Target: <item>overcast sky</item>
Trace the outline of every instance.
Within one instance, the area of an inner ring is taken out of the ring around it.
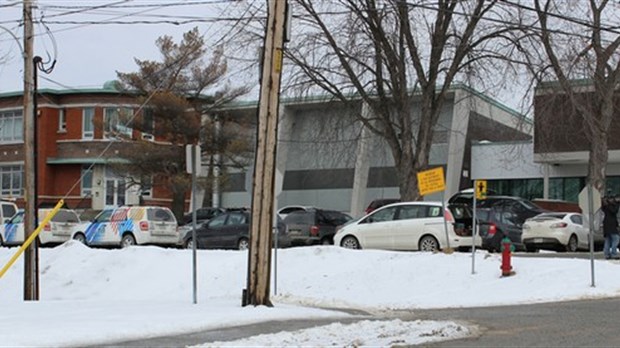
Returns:
[[[159,60],[159,54],[154,41],[162,35],[170,35],[179,43],[183,33],[197,26],[208,42],[216,42],[230,34],[230,18],[235,18],[241,12],[248,17],[245,9],[262,5],[266,0],[33,0],[37,7],[34,11],[35,25],[35,54],[46,60],[56,58],[56,66],[50,74],[39,73],[39,88],[49,88],[65,90],[76,88],[101,88],[105,82],[116,79],[116,71],[131,72],[138,70],[133,58]],[[23,61],[21,50],[23,44],[22,1],[12,0],[0,0],[0,93],[21,91],[23,87]],[[257,81],[256,67],[245,70],[234,64],[248,64],[246,58],[253,58],[257,48],[257,44],[253,47],[247,46],[228,52],[236,57],[243,56],[245,63],[234,63],[229,59],[229,81],[233,85],[252,83]],[[493,93],[493,97],[515,109],[520,109],[521,94],[510,90]],[[250,93],[243,98],[256,99],[256,93]],[[239,52],[246,48],[246,52]]]
[[[51,33],[50,35],[43,24],[35,24],[35,54],[43,58],[54,57],[54,41],[57,47],[56,54],[57,63],[54,70],[48,75],[40,73],[40,88],[66,89],[71,88],[99,88],[107,81],[116,79],[116,71],[131,72],[137,69],[133,58],[159,60],[159,55],[154,42],[160,35],[169,34],[179,41],[183,33],[197,26],[207,39],[223,35],[222,22],[214,21],[234,5],[228,0],[210,0],[206,1],[190,0],[101,0],[97,1],[71,0],[35,0],[37,8],[34,12],[35,20],[43,20]],[[23,61],[19,45],[23,45],[22,2],[13,0],[0,0],[0,56],[5,62],[0,65],[0,93],[23,90]],[[190,22],[176,25],[170,22]],[[114,22],[121,22],[129,24],[110,24]]]

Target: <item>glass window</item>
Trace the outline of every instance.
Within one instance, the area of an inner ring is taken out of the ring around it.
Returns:
[[[570,220],[574,223],[578,225],[582,225],[583,223],[582,216],[580,215],[572,215],[570,218]]]
[[[66,120],[65,109],[59,109],[58,120],[58,131],[62,132],[66,131]]]
[[[147,215],[148,213],[148,220],[153,221],[162,222],[166,222],[173,221],[173,217],[171,213],[166,209],[159,208],[155,208],[153,209],[149,209]]]
[[[82,125],[83,129],[82,136],[83,139],[93,139],[94,137],[94,122],[93,124],[95,110],[93,109],[95,108],[84,108],[83,111],[83,120]]]
[[[107,210],[103,210],[94,220],[94,221],[99,222],[106,222],[110,221],[110,219],[114,210],[110,209],[105,209]]]
[[[91,165],[83,165],[81,169],[81,195],[84,196],[88,196],[92,195],[92,185],[93,173],[93,169]]]
[[[405,206],[400,206],[400,208],[398,218],[399,220],[408,219],[413,219],[422,218],[426,217],[426,212],[427,208],[426,206],[418,205],[407,205]]]
[[[145,133],[149,134],[153,134],[154,128],[154,121],[153,110],[149,108],[145,108],[144,110],[143,108],[143,117],[142,132]]]
[[[0,180],[1,194],[4,196],[18,196],[22,195],[22,186],[23,170],[23,166],[19,165],[15,166],[0,166]]]
[[[0,135],[0,142],[18,142],[23,140],[23,115],[21,110],[15,110],[13,111],[6,111],[0,112],[0,126],[1,130]]]
[[[226,225],[241,225],[246,223],[246,219],[244,214],[238,213],[231,213],[228,218]]]
[[[223,214],[225,215],[221,215],[213,219],[208,223],[208,227],[210,228],[223,226],[225,223],[228,216],[228,214]]]
[[[140,194],[143,196],[148,197],[152,197],[152,194],[153,178],[150,176],[146,177],[141,178]]]
[[[507,195],[520,197],[531,200],[537,198],[543,198],[543,179],[512,179],[510,180],[488,180],[488,189],[494,191],[498,195]]]
[[[2,204],[2,212],[4,219],[12,217],[16,212],[15,206],[12,204]]]
[[[127,137],[131,138],[133,129],[132,130],[131,121],[133,117],[133,110],[129,108],[104,108],[104,136],[108,138]]]
[[[442,207],[436,206],[429,206],[428,208],[428,212],[427,217],[439,217],[443,216],[442,211]]]
[[[373,214],[367,218],[365,222],[381,222],[390,221],[394,220],[396,213],[398,207],[390,207],[378,211]]]
[[[24,213],[18,213],[12,217],[9,222],[15,224],[22,223],[24,219]]]

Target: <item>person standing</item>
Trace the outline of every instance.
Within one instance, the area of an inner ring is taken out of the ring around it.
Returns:
[[[604,197],[602,203],[602,210],[604,214],[603,223],[603,233],[605,238],[604,245],[604,254],[606,259],[619,259],[617,248],[620,241],[620,233],[618,229],[618,222],[617,218],[619,206],[617,200],[612,197]]]

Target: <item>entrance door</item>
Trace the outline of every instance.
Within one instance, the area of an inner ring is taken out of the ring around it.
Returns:
[[[106,193],[105,200],[105,204],[106,208],[115,207],[125,205],[126,189],[125,179],[106,179],[105,191]]]

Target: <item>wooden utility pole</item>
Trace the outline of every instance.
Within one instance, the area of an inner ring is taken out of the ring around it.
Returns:
[[[35,229],[36,210],[35,193],[35,161],[36,159],[34,151],[35,135],[35,112],[33,103],[34,95],[34,80],[33,45],[34,35],[32,17],[32,10],[33,4],[32,0],[23,0],[23,7],[24,33],[24,82],[23,105],[25,166],[24,170],[25,200],[25,219],[24,223],[25,239],[28,239]],[[35,301],[39,300],[39,281],[38,258],[38,243],[36,240],[25,250],[24,285],[24,300],[29,301]]]
[[[247,290],[244,294],[243,304],[262,305],[272,306],[269,298],[273,217],[274,191],[279,98],[282,63],[282,54],[286,20],[287,0],[268,0],[268,14],[261,73],[261,83],[258,116],[257,148],[254,165],[253,187],[248,276]]]

